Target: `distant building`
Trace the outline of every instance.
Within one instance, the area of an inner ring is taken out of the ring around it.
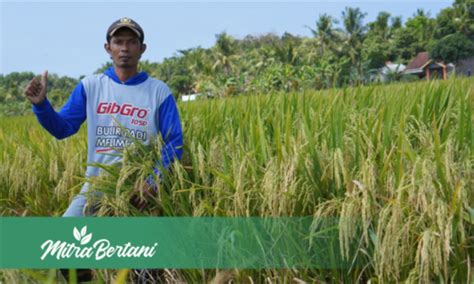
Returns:
[[[455,73],[459,75],[469,76],[473,76],[474,74],[474,57],[473,57],[465,59],[461,60],[460,59],[457,63],[456,61],[455,69]]]
[[[416,75],[420,78],[425,78],[428,80],[435,78],[447,79],[448,74],[454,66],[451,64],[446,65],[444,62],[438,62],[430,58],[428,52],[420,52],[407,66],[404,72],[406,74]]]
[[[195,101],[199,95],[200,96],[202,95],[200,94],[191,94],[189,95],[183,95],[181,96],[181,100],[184,102],[191,101]]]
[[[404,64],[398,64],[389,61],[385,63],[385,66],[379,69],[379,77],[380,81],[384,83],[387,82],[399,79],[406,67]]]

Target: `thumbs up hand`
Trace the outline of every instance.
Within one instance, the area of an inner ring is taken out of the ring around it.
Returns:
[[[48,78],[47,80],[48,75],[48,71],[45,71],[41,77],[41,80],[37,77],[33,78],[26,87],[24,93],[24,94],[31,103],[36,105],[41,103],[45,100],[47,91],[47,86]]]

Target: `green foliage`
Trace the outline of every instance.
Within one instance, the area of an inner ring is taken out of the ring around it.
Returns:
[[[457,30],[455,21],[452,19],[455,19],[455,10],[452,8],[447,8],[442,10],[441,10],[436,19],[436,27],[434,37],[439,40],[440,39],[448,35],[456,33]]]
[[[395,40],[394,36],[401,27],[400,19],[396,17],[392,18],[388,12],[380,12],[375,21],[369,24],[369,30],[366,35],[366,38],[363,43],[362,56],[364,62],[369,62],[368,67],[370,69],[374,69],[383,67],[387,61],[396,61],[396,55]],[[392,25],[388,22],[391,18]]]
[[[24,97],[23,91],[26,86],[36,75],[31,72],[14,72],[7,75],[0,75],[0,102],[4,102],[0,106],[0,115],[19,115],[27,113],[31,111],[31,106]],[[77,84],[79,80],[63,76],[62,78],[55,74],[50,74],[48,78],[48,97],[54,106],[58,107],[64,104],[68,98],[69,95]]]
[[[455,62],[461,59],[470,57],[474,55],[474,39],[468,39],[464,34],[458,33],[450,34],[444,37],[430,46],[429,51],[431,57],[438,60],[442,60],[446,62]]]
[[[320,48],[319,52],[322,57],[325,55],[327,50],[330,49],[335,50],[335,46],[340,39],[339,38],[338,29],[334,28],[334,24],[336,24],[336,20],[335,20],[330,16],[326,14],[321,14],[316,24],[316,29],[312,29],[311,27],[308,27],[313,35],[317,39],[316,43]]]
[[[321,282],[357,282],[362,279],[380,283],[403,282],[470,283],[473,229],[471,216],[474,208],[473,181],[472,177],[474,140],[472,119],[473,77],[450,80],[324,90],[320,91],[280,93],[268,92],[261,96],[246,96],[179,104],[185,142],[182,162],[173,164],[173,172],[163,171],[163,178],[156,197],[150,199],[149,211],[138,212],[128,202],[131,193],[152,170],[161,152],[158,141],[150,147],[136,145],[124,151],[124,159],[118,165],[104,166],[104,174],[92,181],[92,186],[104,192],[99,215],[132,216],[287,216],[341,217],[339,224],[340,248],[344,249],[353,240],[359,247],[348,259],[363,258],[369,263],[364,269],[343,269],[322,270],[309,268],[242,270],[234,273],[234,282],[291,282],[297,279],[308,283]],[[74,136],[58,142],[29,117],[8,117],[0,121],[0,216],[60,216],[83,184],[87,151],[85,126]],[[0,281],[11,283],[45,282],[52,271],[0,271]],[[216,273],[206,270],[172,270],[165,274],[175,277],[174,282],[207,283]],[[112,282],[115,271],[98,271],[104,283]],[[362,237],[354,239],[358,228],[362,231]],[[284,72],[285,66],[279,66],[279,72]]]
[[[436,59],[452,61],[472,55],[472,38],[474,38],[474,6],[472,0],[456,0],[451,7],[444,9],[434,18],[421,9],[403,23],[401,18],[384,11],[380,12],[373,22],[364,23],[366,14],[358,8],[346,7],[338,20],[326,14],[319,15],[314,24],[308,27],[313,37],[308,38],[285,33],[281,36],[270,33],[257,36],[251,35],[238,39],[224,31],[216,35],[215,45],[209,48],[196,47],[178,51],[175,55],[165,59],[160,63],[145,61],[140,62],[139,69],[167,83],[177,98],[182,95],[194,93],[203,93],[215,98],[251,93],[265,93],[269,91],[295,91],[370,84],[387,61],[407,64],[420,52],[429,50]],[[29,72],[0,75],[0,114],[18,114],[29,110],[22,96],[23,87],[35,75]],[[56,107],[61,106],[77,81],[66,77],[62,78],[52,75],[49,98]],[[95,73],[100,73],[111,66],[112,62],[106,62]],[[339,22],[343,28],[336,27]]]
[[[415,15],[407,20],[404,28],[399,29],[396,34],[395,44],[397,51],[397,55],[406,62],[407,62],[414,58],[418,52],[426,51],[426,50],[433,37],[435,29],[435,20],[433,19],[420,8]]]

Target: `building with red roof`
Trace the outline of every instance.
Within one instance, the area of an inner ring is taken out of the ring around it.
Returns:
[[[429,80],[433,78],[438,78],[447,79],[447,71],[448,73],[447,66],[442,62],[437,62],[430,58],[428,52],[421,52],[409,63],[404,71],[404,74],[409,74],[416,75],[420,78],[425,78]]]

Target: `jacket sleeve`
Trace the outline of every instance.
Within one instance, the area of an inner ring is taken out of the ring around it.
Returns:
[[[162,168],[168,169],[173,161],[181,159],[183,151],[183,135],[177,107],[173,96],[169,95],[164,101],[159,108],[158,119],[159,131],[164,141],[164,145],[161,152],[162,156]],[[159,170],[155,168],[155,174],[159,175]]]
[[[81,125],[85,120],[87,115],[86,108],[86,94],[82,82],[80,82],[73,91],[66,103],[59,112],[59,113],[54,110],[47,98],[39,105],[33,105],[33,110],[40,124],[51,134],[58,139],[63,139],[76,133],[79,129]]]

